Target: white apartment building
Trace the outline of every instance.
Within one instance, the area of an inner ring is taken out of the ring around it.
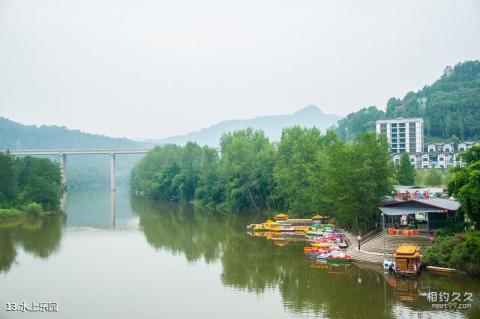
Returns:
[[[396,118],[398,119],[382,120],[376,120],[376,134],[386,136],[391,149],[392,154],[400,154],[404,152],[407,152],[411,154],[419,153],[423,152],[424,137],[423,119],[421,118]]]

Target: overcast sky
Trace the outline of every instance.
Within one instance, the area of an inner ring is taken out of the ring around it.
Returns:
[[[458,61],[480,59],[480,1],[395,1],[245,0],[144,0],[0,0],[0,115],[25,124],[54,124],[114,136],[157,138],[188,132],[212,125],[222,120],[291,113],[309,104],[318,105],[324,112],[345,115],[364,106],[375,105],[384,108],[389,96],[403,97],[409,90],[417,90],[438,78],[446,65],[455,65]]]

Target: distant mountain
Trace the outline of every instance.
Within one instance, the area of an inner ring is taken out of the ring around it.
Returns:
[[[150,141],[160,144],[166,144],[170,143],[182,145],[190,141],[194,141],[201,145],[218,146],[220,138],[223,133],[243,129],[250,127],[264,131],[271,141],[280,141],[282,128],[290,127],[296,125],[304,127],[316,127],[324,131],[333,126],[341,117],[336,115],[323,113],[317,106],[312,105],[301,109],[292,114],[284,115],[276,115],[257,117],[252,119],[238,120],[229,120],[220,122],[212,126],[193,132],[183,135],[178,135],[163,139]]]
[[[10,120],[0,116],[0,149],[37,149],[48,148],[52,149],[59,148],[66,149],[91,148],[138,148],[146,145],[146,143],[137,142],[124,138],[112,138],[107,136],[85,133],[78,130],[71,130],[64,127],[56,126],[48,126],[24,125]]]
[[[446,67],[441,77],[431,85],[427,85],[417,92],[409,92],[401,99],[392,97],[388,100],[386,111],[380,110],[375,107],[364,108],[348,115],[343,119],[339,121],[336,129],[340,137],[347,140],[353,139],[358,133],[375,130],[375,120],[380,119],[390,119],[398,117],[422,117],[424,121],[424,133],[427,141],[452,139],[454,137],[464,140],[480,140],[480,60],[459,63],[454,67]]]

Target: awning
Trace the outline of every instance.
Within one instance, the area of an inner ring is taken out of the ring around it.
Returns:
[[[395,216],[411,214],[426,213],[441,213],[445,212],[444,210],[435,208],[425,207],[379,207],[379,208],[384,215],[391,216]]]

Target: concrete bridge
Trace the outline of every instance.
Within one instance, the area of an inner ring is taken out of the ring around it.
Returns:
[[[62,184],[66,187],[67,179],[66,164],[67,156],[80,155],[110,155],[110,164],[111,168],[110,181],[110,190],[115,192],[115,163],[116,155],[123,154],[145,154],[152,149],[146,148],[142,149],[32,149],[8,150],[11,154],[17,156],[60,156],[60,164],[62,180]],[[62,201],[62,209],[65,209],[66,195],[65,192]],[[1,152],[7,152],[5,150]]]
[[[23,149],[19,150],[8,150],[12,155],[21,156],[60,156],[60,163],[62,179],[62,182],[65,186],[67,182],[67,178],[66,165],[67,155],[110,155],[111,173],[111,179],[110,188],[113,192],[115,189],[115,160],[117,154],[145,154],[151,149]]]

